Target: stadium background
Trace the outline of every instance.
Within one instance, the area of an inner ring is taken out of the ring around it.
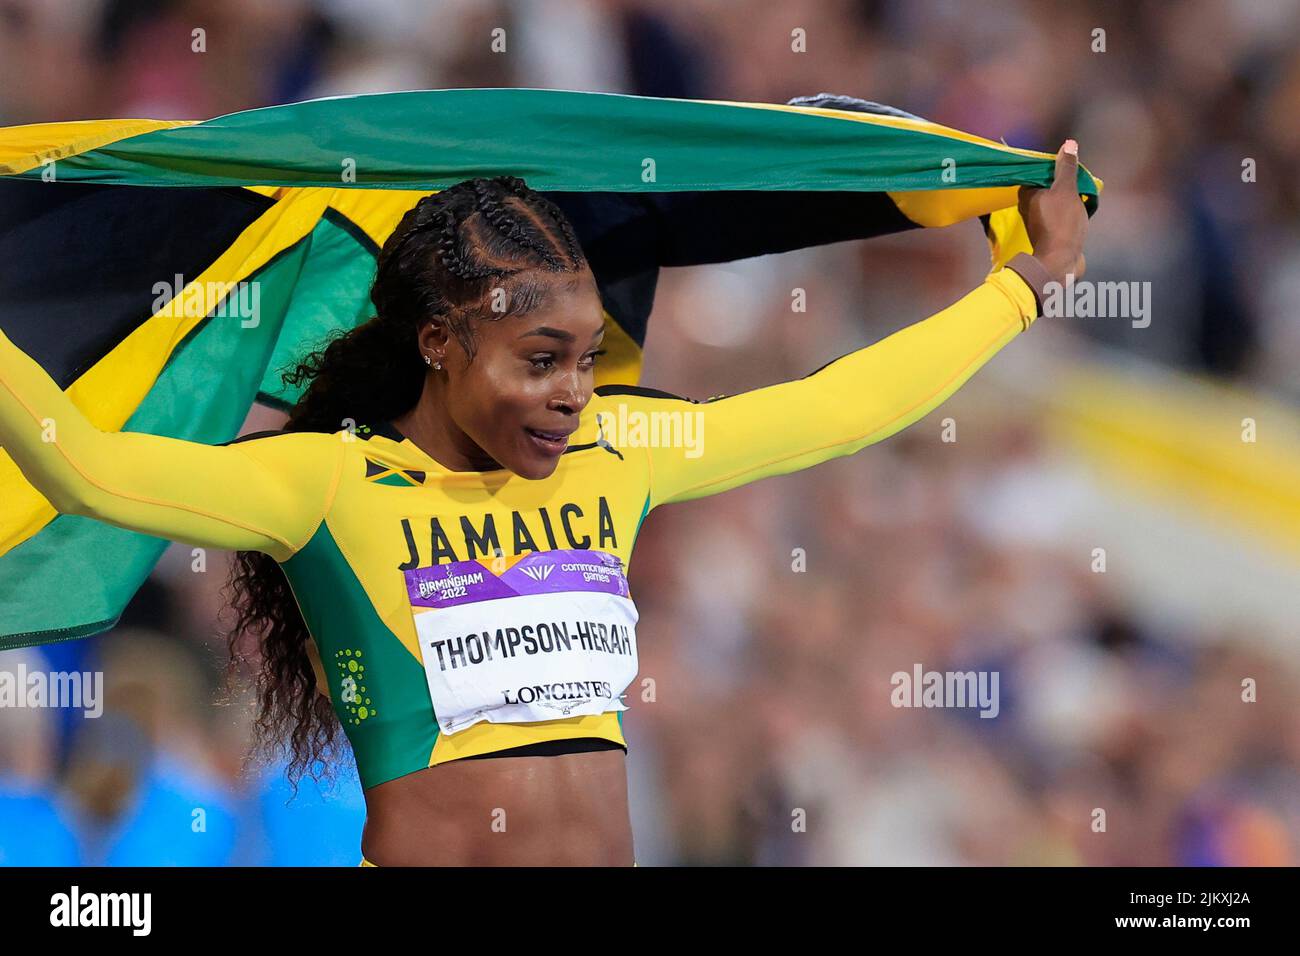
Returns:
[[[1292,864],[1300,851],[1300,682],[1295,641],[1300,607],[1300,187],[1291,167],[1300,147],[1300,1],[1200,0],[1184,3],[904,0],[429,2],[418,0],[0,0],[0,124],[126,116],[197,118],[322,95],[416,88],[523,86],[773,102],[822,91],[864,96],[1013,145],[1052,150],[1069,134],[1107,186],[1088,241],[1088,279],[1150,282],[1151,325],[1138,329],[1128,318],[1045,319],[939,410],[903,434],[850,459],[651,515],[631,569],[641,620],[641,677],[654,679],[654,703],[633,699],[627,726],[633,822],[641,864]],[[356,864],[364,811],[350,768],[323,792],[309,781],[291,804],[278,767],[245,772],[249,700],[220,701],[222,560],[193,574],[187,550],[173,547],[115,630],[83,641],[0,654],[0,669],[103,670],[108,704],[97,721],[63,710],[0,709],[0,864]],[[798,376],[950,304],[987,271],[987,246],[969,224],[662,275],[642,382],[700,398]],[[997,670],[1001,714],[892,708],[890,675],[919,663],[929,670]],[[244,430],[276,427],[278,414],[258,408]],[[489,32],[506,27],[509,53],[490,53]],[[190,30],[207,30],[207,53],[190,53]],[[790,51],[793,28],[807,30],[807,53]],[[1258,702],[1242,703],[1243,679],[1258,681]],[[806,289],[807,313],[791,312],[793,289]],[[1242,441],[1243,418],[1256,421],[1257,441]],[[1093,832],[1093,808],[1106,810],[1106,832]],[[1254,159],[1258,181],[1242,181],[1245,158]]]

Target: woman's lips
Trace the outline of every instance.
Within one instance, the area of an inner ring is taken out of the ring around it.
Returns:
[[[539,451],[546,455],[555,456],[562,454],[568,445],[569,433],[545,431],[525,427],[525,431]]]

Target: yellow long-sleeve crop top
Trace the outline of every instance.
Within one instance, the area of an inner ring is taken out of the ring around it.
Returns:
[[[365,788],[444,762],[546,741],[599,738],[623,744],[621,694],[636,676],[635,612],[624,576],[642,520],[656,506],[703,497],[858,451],[907,427],[941,403],[1038,315],[1034,292],[1015,272],[1002,268],[953,305],[870,346],[841,357],[804,378],[702,403],[636,387],[599,387],[582,414],[580,427],[551,477],[530,482],[510,472],[450,472],[385,422],[326,433],[265,433],[218,447],[140,433],[107,433],[94,428],[37,363],[0,332],[0,443],[30,482],[56,509],[196,546],[263,551],[283,567],[323,662],[332,702],[352,745]]]

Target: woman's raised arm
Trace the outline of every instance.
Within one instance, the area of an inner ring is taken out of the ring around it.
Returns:
[[[840,358],[805,378],[702,403],[641,389],[600,389],[611,424],[646,415],[641,425],[660,440],[646,442],[650,474],[650,506],[708,496],[769,476],[797,471],[834,457],[847,455],[898,432],[935,409],[1039,315],[1045,284],[1083,271],[1082,243],[1088,217],[1076,191],[1077,147],[1069,140],[1058,155],[1056,180],[1050,189],[1025,190],[1021,202],[1035,256],[1018,256],[953,305],[874,344]]]

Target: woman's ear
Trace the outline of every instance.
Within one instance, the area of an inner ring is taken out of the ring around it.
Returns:
[[[419,349],[422,355],[428,358],[431,363],[439,363],[445,359],[449,340],[449,331],[445,318],[440,315],[434,315],[421,324],[417,333],[417,340]]]

